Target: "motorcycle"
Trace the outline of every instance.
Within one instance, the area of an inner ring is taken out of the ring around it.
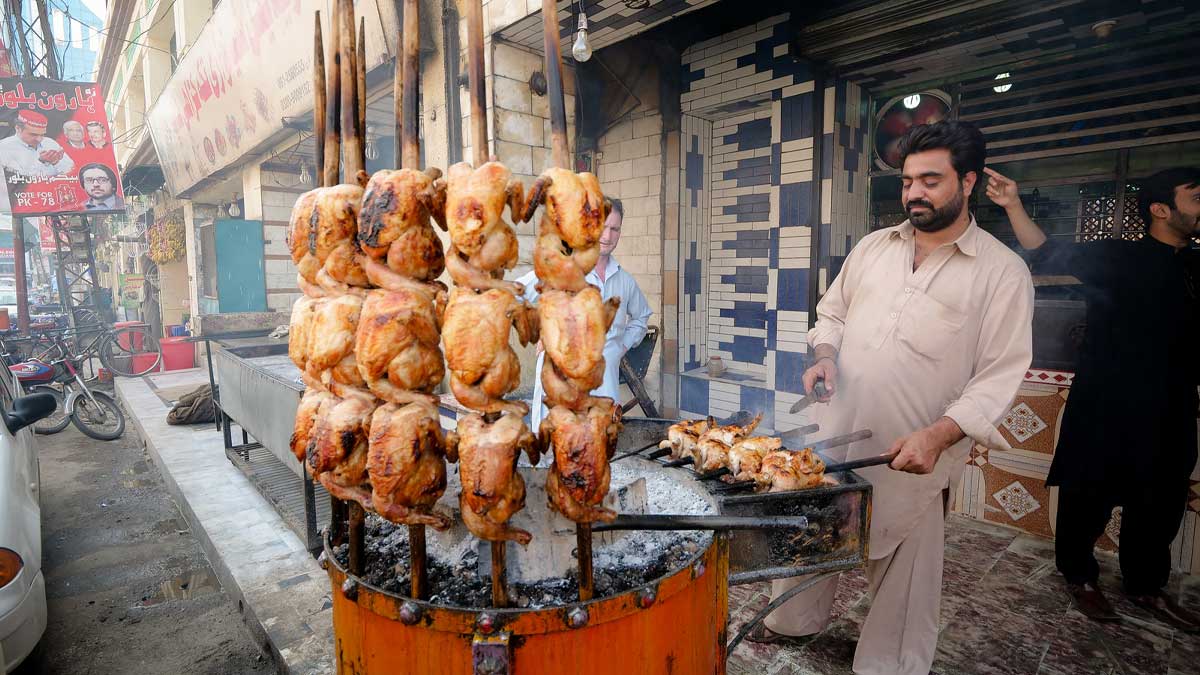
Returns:
[[[98,440],[114,440],[122,436],[125,426],[125,417],[119,406],[108,394],[90,389],[81,374],[83,356],[71,355],[60,340],[57,345],[59,354],[57,358],[51,360],[31,359],[8,366],[27,393],[48,393],[56,399],[57,405],[55,413],[33,425],[36,434],[53,434],[61,431],[72,422],[83,434]]]

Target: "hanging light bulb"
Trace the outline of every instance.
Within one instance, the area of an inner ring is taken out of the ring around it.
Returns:
[[[378,137],[374,125],[369,124],[366,126],[365,141],[365,155],[367,159],[374,160],[378,159],[379,154],[377,141]]]
[[[306,159],[302,158],[299,169],[299,183],[306,186],[311,184],[311,178],[309,172],[309,168]]]
[[[588,39],[588,27],[586,13],[581,9],[578,16],[578,30],[575,42],[572,47],[572,54],[575,60],[579,62],[586,62],[592,57],[592,49]]]
[[[905,97],[902,102],[907,109],[915,109],[920,105],[922,98],[920,94],[912,94]]]
[[[234,198],[230,203],[227,210],[228,215],[233,218],[237,218],[241,216],[242,211],[237,201],[236,192]]]

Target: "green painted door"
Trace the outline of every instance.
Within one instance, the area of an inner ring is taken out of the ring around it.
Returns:
[[[215,224],[215,246],[217,263],[219,313],[267,311],[266,294],[263,229],[261,221],[233,220],[218,220]]]

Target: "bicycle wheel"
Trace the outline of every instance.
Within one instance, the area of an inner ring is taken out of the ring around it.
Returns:
[[[162,361],[162,353],[157,339],[147,326],[130,326],[112,330],[100,347],[101,364],[117,376],[134,377],[141,376],[157,370]]]
[[[114,400],[105,393],[93,391],[92,395],[98,405],[93,405],[91,400],[85,395],[80,396],[76,401],[70,417],[71,421],[81,432],[90,437],[99,440],[114,440],[122,437],[125,427],[125,417],[120,408]]]
[[[27,388],[29,394],[45,393],[51,395],[55,398],[56,404],[55,413],[34,423],[33,430],[36,434],[47,435],[58,433],[65,429],[71,421],[65,410],[64,400],[62,392],[56,388],[48,385],[34,385]]]

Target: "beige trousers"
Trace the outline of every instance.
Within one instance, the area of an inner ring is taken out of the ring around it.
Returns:
[[[866,569],[869,586],[870,610],[862,627],[853,663],[853,672],[860,675],[929,675],[937,644],[944,548],[944,513],[942,500],[935,500],[928,506],[919,523],[888,557],[870,560]],[[839,578],[834,577],[800,593],[779,608],[765,620],[766,627],[777,633],[798,636],[820,632],[828,625]],[[772,581],[772,598],[777,597],[811,576]]]

